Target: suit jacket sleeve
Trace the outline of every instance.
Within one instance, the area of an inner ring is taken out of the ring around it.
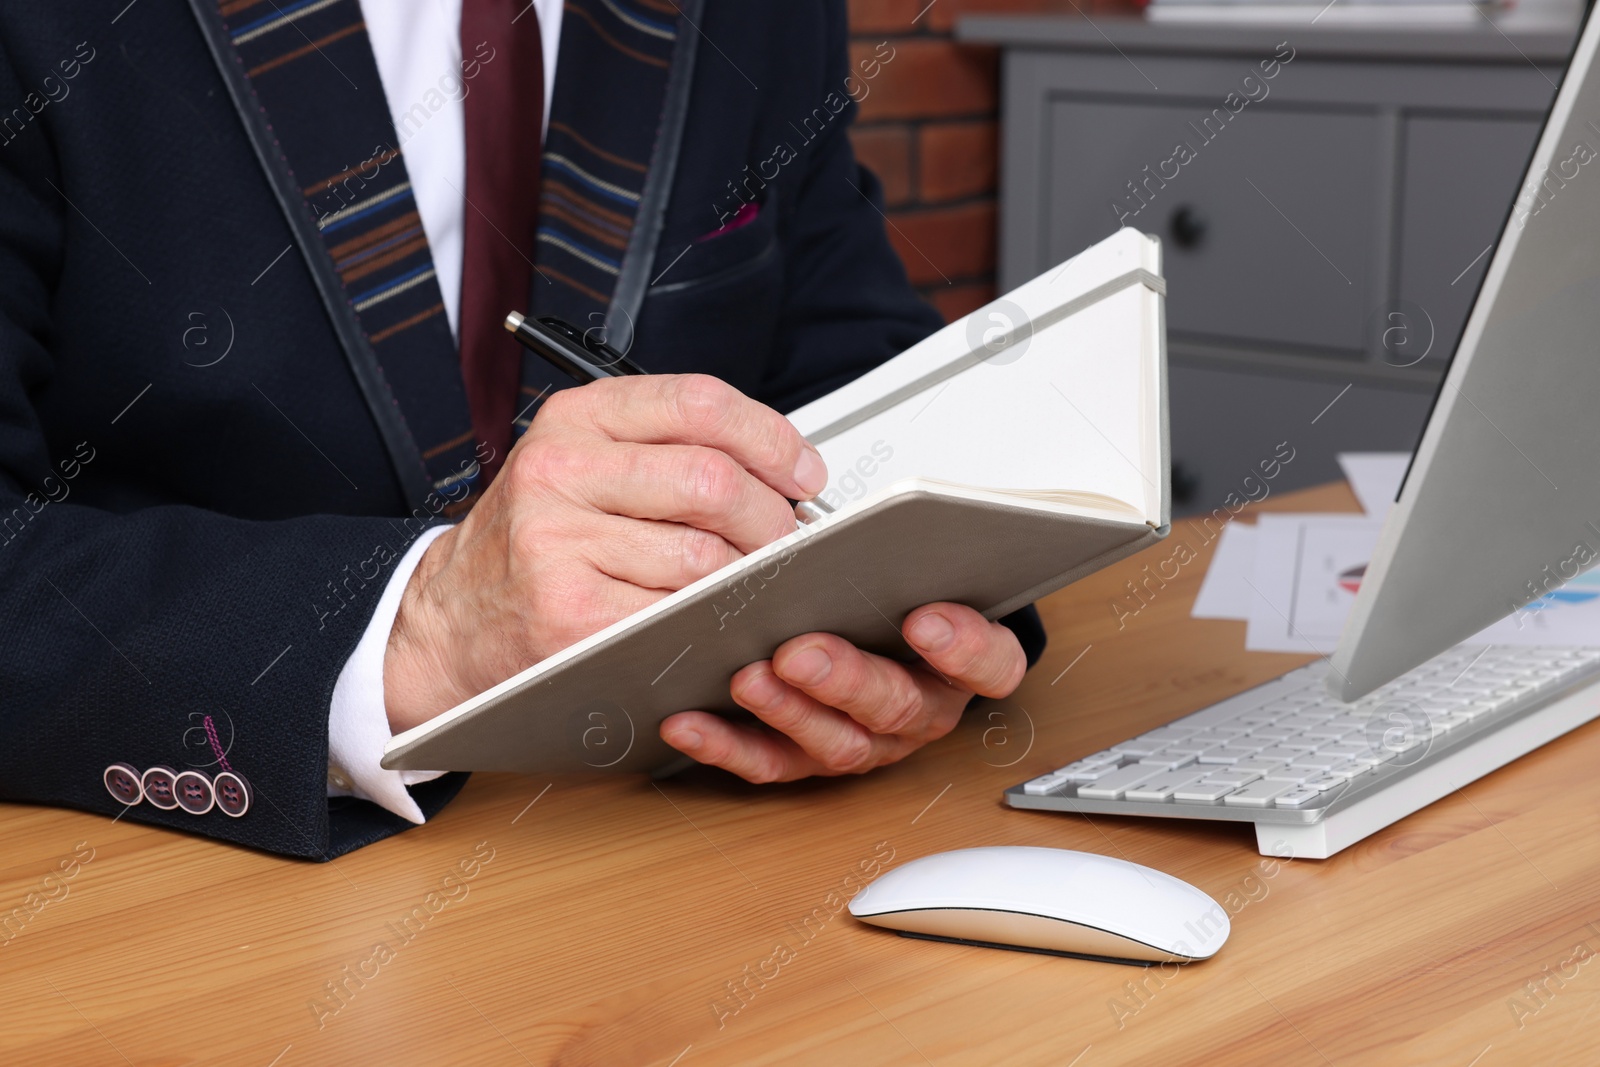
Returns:
[[[0,148],[0,589],[5,590],[0,630],[0,799],[66,806],[212,836],[289,855],[324,861],[410,824],[364,801],[326,797],[328,710],[333,684],[376,604],[387,565],[427,523],[322,515],[274,522],[233,518],[181,503],[116,510],[118,476],[152,461],[132,452],[116,423],[161,416],[163,382],[156,383],[115,418],[65,428],[42,423],[34,402],[53,372],[51,290],[71,264],[62,262],[66,228],[93,225],[71,207],[72,181],[55,169],[49,140],[35,134]],[[216,773],[219,764],[201,726],[209,714],[228,762],[251,786],[252,803],[243,816],[164,810],[145,801],[127,809],[108,791],[103,774],[111,763]],[[429,815],[459,789],[465,776],[452,775],[416,788],[417,800]],[[27,87],[0,61],[0,97],[22,99]],[[115,360],[117,322],[107,320],[103,359]],[[239,444],[196,440],[200,454]]]
[[[778,330],[778,354],[763,386],[762,401],[787,412],[839,387],[927,337],[943,325],[940,316],[914,293],[900,259],[887,238],[881,186],[876,177],[856,160],[847,133],[858,107],[851,98],[840,118],[811,147],[786,238],[785,302]],[[850,67],[846,10],[843,0],[831,0],[826,6],[830,24],[826,89],[844,94]],[[1032,605],[999,620],[1015,631],[1032,667],[1042,655],[1047,636]]]

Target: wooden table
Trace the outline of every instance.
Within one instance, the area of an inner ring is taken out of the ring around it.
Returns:
[[[703,1065],[1298,1064],[1594,1064],[1600,1053],[1600,837],[1600,780],[1592,769],[1600,725],[1592,724],[1329,860],[1274,863],[1257,854],[1249,826],[1024,813],[1001,806],[1003,788],[1287,670],[1301,657],[1242,652],[1243,625],[1188,617],[1209,547],[1119,632],[1110,604],[1144,564],[1171,555],[1172,540],[1046,600],[1051,648],[1012,700],[976,709],[955,733],[901,765],[860,778],[756,789],[701,771],[668,782],[479,775],[433,823],[319,866],[78,813],[0,806],[0,912],[20,903],[65,856],[88,853],[62,894],[0,949],[0,1064],[422,1064]],[[845,877],[878,860],[986,844],[1033,844],[1099,852],[1159,867],[1231,903],[1233,938],[1217,958],[1172,973],[910,940],[856,922],[843,910]],[[1342,484],[1268,500],[1269,509],[1353,510]],[[1193,526],[1180,523],[1172,536],[1202,548]]]

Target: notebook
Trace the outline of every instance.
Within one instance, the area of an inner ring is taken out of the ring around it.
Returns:
[[[1166,536],[1169,519],[1163,284],[1158,241],[1126,228],[935,334],[879,367],[788,416],[827,461],[831,482],[821,496],[832,513],[536,664],[433,720],[392,738],[382,761],[385,768],[546,772],[581,770],[656,771],[681,758],[659,738],[658,723],[677,711],[693,709],[743,716],[727,690],[731,675],[796,635],[816,631],[834,632],[871,651],[907,660],[916,658],[898,630],[907,612],[926,603],[954,600],[996,619]]]

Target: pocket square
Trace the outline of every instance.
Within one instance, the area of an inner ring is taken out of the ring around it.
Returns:
[[[755,220],[759,213],[760,209],[754,202],[745,202],[741,206],[728,221],[718,228],[698,238],[695,243],[702,243],[743,227]]]

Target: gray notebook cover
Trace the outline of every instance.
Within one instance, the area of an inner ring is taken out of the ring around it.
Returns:
[[[937,600],[966,603],[995,619],[1162,538],[1167,530],[1133,522],[1113,522],[969,499],[915,486],[815,531],[740,579],[700,591],[645,624],[629,628],[508,691],[483,698],[422,732],[392,743],[382,763],[386,768],[513,771],[658,770],[681,756],[657,735],[662,719],[684,709],[744,714],[729,697],[729,677],[746,664],[766,658],[786,639],[816,630],[836,633],[873,652],[909,660],[914,655],[899,634],[899,622],[914,608]]]

